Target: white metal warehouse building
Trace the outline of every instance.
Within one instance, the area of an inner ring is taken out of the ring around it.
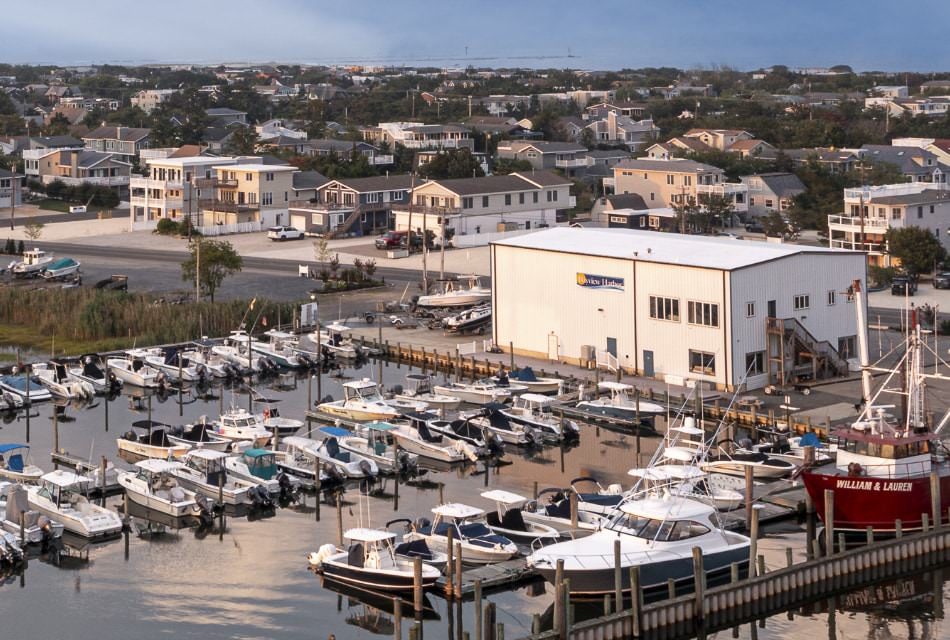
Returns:
[[[838,373],[856,353],[857,320],[853,304],[846,292],[854,280],[866,281],[866,259],[863,253],[807,246],[619,229],[559,227],[492,243],[491,262],[494,342],[519,354],[573,363],[591,360],[591,346],[598,352],[598,360],[610,362],[631,373],[675,381],[684,379],[703,380],[719,388],[734,389],[744,382],[748,389],[760,388],[772,381],[782,384],[817,371],[817,363],[834,362]]]

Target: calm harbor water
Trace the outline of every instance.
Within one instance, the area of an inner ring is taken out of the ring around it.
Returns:
[[[378,602],[330,590],[308,568],[305,555],[323,544],[336,541],[336,507],[321,503],[319,517],[312,494],[299,505],[277,510],[274,516],[258,519],[232,517],[208,531],[154,527],[140,535],[147,522],[142,518],[129,537],[85,547],[69,539],[63,549],[32,557],[25,572],[0,584],[0,616],[4,638],[190,638],[358,638],[393,635],[392,602]],[[438,501],[441,482],[445,499],[491,508],[478,494],[487,486],[505,488],[529,496],[536,480],[540,487],[567,486],[571,479],[589,474],[604,484],[627,481],[626,470],[637,465],[636,438],[585,426],[579,445],[569,449],[549,448],[533,454],[508,453],[510,464],[486,470],[484,464],[432,474],[398,486],[393,479],[382,481],[368,497],[352,486],[345,491],[344,526],[379,525],[396,518],[425,516]],[[949,603],[944,579],[950,569],[905,578],[839,598],[829,613],[828,602],[815,603],[806,615],[774,616],[763,623],[719,632],[718,637],[785,639],[805,637],[926,639],[950,637],[950,627],[943,620],[943,608]],[[124,395],[106,404],[101,397],[88,407],[67,406],[58,420],[59,448],[96,460],[103,454],[125,466],[116,456],[115,439],[135,421],[147,419],[147,406]],[[180,404],[177,393],[152,400],[152,418],[172,425],[218,414],[220,405],[248,406],[247,392],[214,388],[209,398],[197,398],[186,392]],[[539,584],[489,596],[498,606],[498,621],[505,623],[507,638],[517,638],[530,631],[532,613],[550,616],[551,589]],[[53,404],[34,406],[28,426],[24,415],[0,421],[0,442],[31,442],[33,462],[51,470],[48,454],[53,446]],[[461,638],[462,630],[472,631],[474,611],[471,601],[458,607],[429,594],[423,632],[428,638]],[[789,545],[803,558],[804,527],[792,522],[768,529],[760,545],[769,566],[783,566]],[[261,384],[255,391],[274,401],[285,417],[302,417],[307,403],[307,378],[297,378],[285,385]],[[387,363],[382,372],[386,387],[401,383],[408,369]],[[322,394],[341,397],[341,378],[322,376]],[[646,463],[655,446],[655,439],[641,438],[641,463]],[[576,618],[597,614],[597,605],[577,607]],[[346,376],[377,376],[375,363]],[[407,635],[411,604],[404,612],[403,635]],[[115,497],[108,504],[119,508],[122,499]],[[311,394],[318,397],[316,379]]]

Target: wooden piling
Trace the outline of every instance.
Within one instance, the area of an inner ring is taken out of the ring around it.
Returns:
[[[576,530],[578,527],[578,497],[576,493],[572,491],[569,496],[570,516],[571,526],[572,530]]]
[[[936,529],[941,528],[942,513],[941,506],[940,483],[939,475],[937,471],[931,471],[930,476],[931,504],[931,511],[933,519],[933,524]]]
[[[475,615],[474,634],[475,632],[474,640],[482,640],[482,609],[483,605],[482,598],[482,586],[481,579],[475,579],[473,586],[474,590],[474,605]]]
[[[456,598],[462,599],[463,594],[462,590],[463,580],[463,562],[462,545],[461,541],[456,541],[455,566],[455,581],[456,579],[455,594]]]
[[[641,632],[641,615],[643,595],[640,586],[640,581],[639,566],[630,567],[631,606],[631,618],[633,637],[638,638]],[[622,604],[618,602],[618,610],[622,608]]]
[[[614,539],[613,551],[614,557],[614,598],[618,605],[623,602],[622,579],[621,552],[621,541],[619,537]]]
[[[343,533],[342,510],[342,500],[340,494],[337,494],[336,499],[337,521],[337,531],[338,545],[342,547],[343,543]],[[318,498],[319,501],[319,495]]]
[[[793,552],[791,548],[787,546],[786,550],[786,561],[787,567],[791,567],[794,563],[793,556]]]
[[[394,609],[394,623],[393,640],[402,640],[401,627],[402,629],[402,601],[398,598],[394,597],[392,600]]]
[[[704,616],[705,582],[705,575],[702,551],[701,547],[692,547],[692,553],[694,588],[694,614],[698,619],[702,620]]]
[[[824,489],[824,514],[825,536],[825,549],[827,555],[834,555],[834,516],[835,510],[834,495],[834,491],[829,489]]]
[[[422,558],[417,556],[413,558],[413,597],[414,611],[417,616],[420,616],[423,610],[423,597],[422,574]]]
[[[751,532],[754,506],[753,495],[754,486],[753,477],[753,468],[750,466],[746,466],[744,470],[745,488],[745,501],[746,523],[746,530]]]
[[[674,578],[667,578],[667,598],[670,600],[675,599],[676,595],[676,586]]]
[[[454,525],[447,528],[447,543],[446,547],[447,561],[445,573],[446,577],[445,586],[445,595],[447,599],[453,598],[454,582],[454,553],[455,549],[454,540]]]
[[[758,509],[753,509],[751,519],[749,561],[749,577],[755,576],[755,563],[757,555],[757,542],[759,535],[759,513]]]
[[[496,620],[495,606],[494,602],[489,601],[484,608],[483,632],[485,635],[485,640],[493,640],[494,636]]]
[[[898,519],[895,522],[895,538],[899,539],[902,538],[902,520]]]

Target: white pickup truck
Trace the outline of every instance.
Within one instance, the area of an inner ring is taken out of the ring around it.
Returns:
[[[304,233],[292,226],[276,226],[268,229],[267,236],[270,240],[278,241],[296,239],[300,239],[304,237]]]

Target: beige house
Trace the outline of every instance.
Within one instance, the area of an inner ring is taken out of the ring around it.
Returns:
[[[736,143],[741,140],[750,140],[754,138],[752,134],[746,131],[740,130],[718,129],[691,129],[683,136],[689,138],[694,138],[699,140],[708,146],[721,151],[726,151]]]
[[[267,226],[289,224],[288,208],[294,193],[293,175],[300,170],[290,165],[250,164],[229,165],[213,167],[215,181],[210,199],[201,198],[201,216],[202,226],[223,225],[258,225]]]
[[[152,89],[140,91],[131,97],[130,101],[132,106],[137,106],[146,113],[150,113],[162,103],[178,92],[176,89]]]
[[[723,170],[714,166],[686,159],[647,159],[642,158],[622,161],[614,167],[613,179],[604,178],[605,189],[613,186],[615,194],[639,194],[649,208],[667,207],[690,201],[701,201],[704,196],[714,195],[728,198],[732,203],[736,213],[744,213],[747,209],[747,185],[726,182]]]
[[[47,184],[58,180],[70,186],[77,186],[83,183],[113,188],[122,193],[130,186],[131,164],[117,159],[110,154],[78,149],[65,149],[63,150],[50,150],[45,153],[38,153],[26,163],[26,175]]]

